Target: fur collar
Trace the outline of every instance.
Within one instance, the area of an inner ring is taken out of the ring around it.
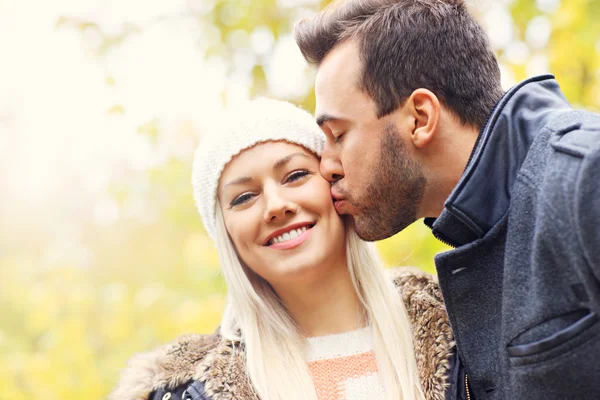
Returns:
[[[159,388],[173,389],[192,380],[204,381],[206,393],[214,400],[258,400],[245,373],[245,353],[241,344],[225,340],[219,334],[205,335],[184,335],[173,342],[153,351],[134,356],[122,374],[118,385],[109,397],[110,400],[147,400],[152,391]],[[454,341],[439,287],[435,278],[415,268],[402,267],[391,270],[394,282],[403,298],[412,326],[417,365],[426,400],[443,400],[448,386],[449,360],[454,350]]]

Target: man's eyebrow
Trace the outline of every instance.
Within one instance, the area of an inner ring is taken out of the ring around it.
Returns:
[[[274,169],[280,169],[292,159],[295,157],[300,156],[308,158],[310,157],[306,154],[301,152],[296,152],[284,157],[277,161],[274,165]]]
[[[341,118],[326,114],[323,114],[316,119],[316,123],[321,127],[324,123],[329,122],[336,122],[341,121]]]

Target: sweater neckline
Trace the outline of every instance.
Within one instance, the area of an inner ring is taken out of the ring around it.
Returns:
[[[306,354],[306,360],[309,362],[327,359],[338,358],[350,356],[368,352],[373,350],[373,341],[372,332],[370,327],[367,327],[338,334],[336,334],[306,338],[308,343]]]

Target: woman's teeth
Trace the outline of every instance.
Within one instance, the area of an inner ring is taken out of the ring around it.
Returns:
[[[279,243],[287,241],[296,238],[306,231],[308,227],[303,227],[298,229],[294,229],[281,235],[271,239],[272,244],[273,243]]]

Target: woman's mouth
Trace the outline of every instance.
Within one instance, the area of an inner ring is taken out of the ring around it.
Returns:
[[[267,246],[274,249],[281,249],[279,250],[290,249],[296,247],[305,242],[312,233],[312,229],[316,224],[312,224],[310,225],[306,225],[299,227],[292,228],[280,234],[269,239],[266,245]]]

